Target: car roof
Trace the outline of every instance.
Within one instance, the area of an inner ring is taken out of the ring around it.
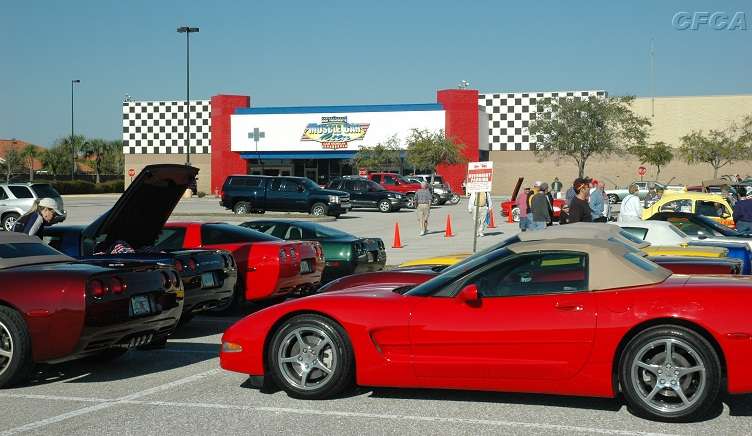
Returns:
[[[5,258],[0,258],[0,270],[6,268],[44,263],[63,262],[72,262],[76,260],[73,258],[58,252],[50,247],[52,254],[46,255],[32,256]],[[11,244],[38,244],[50,248],[38,238],[23,233],[13,232],[0,232],[0,245]]]
[[[725,198],[720,194],[700,192],[690,191],[684,191],[666,190],[662,196],[661,201],[670,197],[672,200],[686,198],[686,199],[703,200],[711,200],[717,202],[725,202]]]
[[[649,285],[662,282],[672,274],[669,270],[652,263],[653,268],[648,269],[640,267],[637,263],[629,260],[629,256],[634,254],[628,248],[616,243],[601,239],[569,238],[563,238],[543,241],[518,242],[505,247],[515,253],[526,253],[540,251],[568,251],[586,253],[588,257],[588,290],[600,290]],[[637,262],[650,262],[636,255]]]
[[[623,227],[634,227],[652,229],[667,229],[674,225],[668,221],[656,220],[634,220],[628,221],[618,222],[618,226]]]
[[[574,223],[572,224],[553,226],[549,227],[542,231],[530,232],[524,232],[517,235],[521,241],[550,240],[560,238],[587,238],[606,239],[613,238],[617,239],[621,242],[638,249],[645,248],[651,244],[647,242],[637,243],[624,237],[621,233],[621,228],[617,225],[605,223]]]

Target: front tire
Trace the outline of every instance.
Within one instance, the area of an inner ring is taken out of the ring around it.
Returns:
[[[615,194],[609,194],[607,195],[609,203],[610,204],[615,204],[619,203],[619,197]]]
[[[454,193],[452,193],[452,195],[448,202],[451,205],[455,205],[459,203],[461,198],[460,197],[458,194]]]
[[[416,208],[415,197],[415,195],[413,194],[407,194],[406,197],[406,206],[411,209]]]
[[[310,214],[314,216],[325,216],[327,213],[327,207],[325,204],[321,203],[315,203],[311,208]]]
[[[16,221],[19,217],[20,215],[16,213],[12,212],[11,213],[7,213],[2,219],[2,229],[9,232],[14,230],[13,229],[14,225]]]
[[[17,384],[28,378],[33,369],[34,365],[31,355],[31,338],[24,320],[20,313],[8,307],[0,306],[0,388]]]
[[[354,383],[354,360],[352,348],[346,333],[342,327],[330,319],[319,315],[300,315],[292,318],[281,325],[272,338],[268,354],[268,363],[274,382],[292,397],[304,399],[322,399],[334,397],[352,387]]]
[[[248,214],[251,212],[251,206],[250,202],[244,201],[239,201],[234,205],[233,210],[235,214],[243,215]]]
[[[512,217],[514,222],[519,222],[520,220],[520,211],[518,207],[514,207],[511,212],[512,213]]]
[[[392,207],[390,202],[387,200],[381,200],[378,204],[378,208],[380,212],[384,213],[388,213],[392,211]]]
[[[619,378],[623,393],[631,410],[637,415],[650,419],[671,422],[686,422],[705,417],[717,403],[721,384],[721,367],[719,357],[710,343],[703,337],[692,330],[674,325],[662,325],[647,329],[636,336],[626,345],[619,366]]]

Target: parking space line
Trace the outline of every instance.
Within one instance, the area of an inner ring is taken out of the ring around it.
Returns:
[[[160,392],[168,390],[178,386],[197,381],[216,374],[220,373],[221,368],[215,368],[210,370],[147,389],[122,397],[93,405],[62,414],[37,421],[24,425],[0,432],[0,436],[9,436],[37,429],[69,419],[88,414],[120,404]]]
[[[99,403],[113,401],[112,399],[93,398],[81,397],[58,396],[52,395],[23,394],[4,393],[0,392],[0,398],[28,399],[32,399],[54,401],[63,401],[80,402]]]

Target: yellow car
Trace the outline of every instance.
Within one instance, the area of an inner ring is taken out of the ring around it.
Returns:
[[[643,219],[648,219],[655,214],[659,212],[678,212],[695,213],[701,215],[707,216],[716,221],[731,228],[736,228],[732,216],[733,211],[731,207],[724,197],[718,194],[695,192],[670,191],[666,190],[658,201],[643,211]]]
[[[668,246],[651,246],[641,249],[649,256],[673,256],[696,257],[722,258],[727,256],[728,252],[727,248],[698,246],[686,247],[678,246],[674,247]],[[408,261],[399,265],[399,267],[432,266],[449,266],[459,262],[470,256],[468,253],[432,257]]]

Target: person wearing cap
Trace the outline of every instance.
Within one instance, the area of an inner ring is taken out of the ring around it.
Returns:
[[[587,222],[593,222],[591,208],[589,203],[590,189],[590,179],[586,179],[579,178],[574,181],[573,187],[576,194],[575,196],[569,204],[569,210],[568,223]]]
[[[530,202],[530,210],[532,214],[532,218],[528,217],[530,221],[530,230],[543,230],[547,227],[547,223],[551,220],[549,205],[550,204],[546,194],[548,187],[548,183],[541,183],[538,188],[538,193],[534,194]]]
[[[638,196],[639,187],[633,183],[628,187],[629,193],[622,201],[619,213],[618,220],[619,222],[632,221],[637,221],[642,220],[643,207]]]
[[[52,224],[56,217],[64,216],[64,213],[58,209],[57,203],[51,198],[42,198],[41,200],[35,201],[31,208],[22,216],[18,218],[14,225],[14,231],[42,238],[44,228]]]
[[[600,185],[597,179],[592,179],[592,186],[589,192],[589,205],[591,212],[591,218],[593,222],[607,222],[607,219],[604,215],[604,198],[603,193],[600,189]]]

